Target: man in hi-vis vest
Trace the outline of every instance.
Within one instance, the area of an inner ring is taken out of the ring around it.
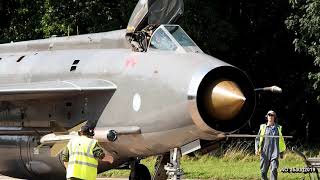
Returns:
[[[282,127],[276,123],[275,124],[276,118],[276,114],[273,110],[268,111],[268,112],[266,116],[267,122],[266,124],[261,124],[260,127],[258,134],[261,137],[257,137],[255,143],[255,151],[256,155],[260,155],[260,165],[261,175],[263,180],[267,180],[267,175],[269,167],[270,167],[270,179],[272,180],[276,180],[278,175],[277,170],[279,166],[279,162],[278,160],[281,152],[281,156],[284,151],[285,151],[286,147],[283,136],[282,135]],[[280,136],[278,137],[263,137],[264,135],[269,136]]]
[[[103,159],[105,155],[102,148],[98,145],[97,140],[91,138],[94,136],[94,130],[87,125],[84,125],[79,132],[79,136],[71,139],[68,144],[62,155],[63,160],[67,170],[67,180],[95,180],[97,175],[98,159]]]

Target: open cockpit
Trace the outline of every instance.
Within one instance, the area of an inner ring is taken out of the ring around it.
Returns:
[[[183,0],[140,0],[137,5],[131,17],[127,27],[126,39],[128,40],[132,47],[132,50],[137,52],[158,51],[173,51],[185,53],[186,52],[193,52],[197,53],[202,51],[179,25],[174,25],[170,24],[173,23],[183,14],[184,8]]]
[[[202,52],[201,50],[187,34],[179,25],[160,25],[156,30],[151,37],[149,43],[148,50],[152,51],[159,50],[171,51],[184,52],[193,52],[197,53]]]

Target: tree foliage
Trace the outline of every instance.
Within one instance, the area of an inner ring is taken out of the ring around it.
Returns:
[[[293,10],[292,14],[288,18],[286,22],[287,26],[290,30],[294,32],[295,36],[293,43],[295,46],[296,50],[300,52],[304,52],[314,58],[314,64],[317,70],[309,74],[309,78],[313,81],[313,87],[315,90],[318,97],[318,101],[320,102],[320,94],[319,96],[320,88],[320,0],[298,0],[296,1],[291,1],[291,6]]]
[[[101,0],[64,0],[60,1],[52,0],[45,0],[45,12],[41,20],[42,30],[46,37],[53,35],[53,34],[61,36],[62,35],[75,34],[82,33],[80,34],[107,31],[125,28],[129,17],[134,6],[134,2],[130,1],[120,0],[107,0],[109,1]]]
[[[17,41],[42,38],[49,37],[53,35],[62,36],[98,32],[107,31],[125,28],[128,20],[137,1],[115,0],[110,0],[106,1],[102,0],[63,0],[59,1],[53,0],[12,0],[8,1],[0,1],[0,13],[1,17],[0,28],[0,42]]]
[[[319,39],[320,33],[319,28],[320,24],[319,15],[319,0],[301,0],[293,4],[293,11],[290,17],[290,6],[287,0],[267,0],[263,1],[251,0],[219,0],[185,0],[185,13],[178,22],[195,41],[204,52],[236,66],[246,71],[256,87],[278,85],[283,88],[283,95],[265,94],[259,94],[257,100],[257,108],[252,120],[256,123],[248,130],[257,129],[259,123],[264,123],[263,117],[267,110],[273,109],[282,117],[291,121],[279,121],[285,128],[285,133],[289,132],[294,135],[305,136],[305,126],[310,122],[310,127],[317,127],[318,119],[316,115],[319,106],[314,106],[313,95],[319,93],[320,86],[319,57]],[[44,38],[54,35],[63,36],[107,31],[126,28],[130,16],[138,0],[27,0],[0,1],[0,43],[25,40]],[[295,50],[306,52],[310,55],[298,54]],[[314,64],[309,60],[311,56],[315,58]],[[312,81],[314,89],[310,86],[309,76]],[[288,32],[287,25],[294,34]]]
[[[1,1],[0,6],[0,11],[1,19],[0,28],[2,25],[1,32],[1,41],[18,41],[31,39],[38,38],[42,38],[42,33],[40,29],[41,27],[39,22],[41,19],[43,11],[42,1],[18,0],[13,1]]]

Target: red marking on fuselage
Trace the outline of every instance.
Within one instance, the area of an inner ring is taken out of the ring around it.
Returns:
[[[132,58],[129,58],[126,60],[125,67],[129,68],[127,67],[134,67],[137,63],[136,59]]]

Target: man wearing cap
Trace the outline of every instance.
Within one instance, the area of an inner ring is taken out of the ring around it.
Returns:
[[[260,165],[261,175],[263,180],[267,180],[267,175],[269,167],[270,167],[270,179],[275,180],[277,179],[277,174],[278,176],[277,170],[279,166],[279,162],[278,160],[281,152],[281,157],[284,150],[285,152],[286,147],[283,136],[282,135],[282,127],[275,122],[276,120],[276,114],[273,110],[268,111],[268,112],[266,116],[267,122],[266,124],[261,124],[260,127],[258,134],[261,137],[257,137],[255,143],[255,151],[256,155],[260,155]],[[264,135],[269,136],[280,136],[278,137],[263,137]]]
[[[72,180],[95,180],[97,175],[98,159],[103,159],[105,155],[102,148],[98,145],[97,140],[91,138],[94,136],[94,129],[87,125],[84,125],[78,133],[80,135],[71,139],[68,144],[62,155],[62,158],[64,162],[65,166],[67,170],[67,179]]]

